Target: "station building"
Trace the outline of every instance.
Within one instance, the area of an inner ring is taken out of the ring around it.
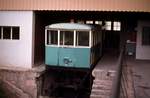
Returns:
[[[87,0],[72,0],[74,1],[64,0],[61,1],[57,0],[50,0],[52,1],[47,0],[43,1],[39,0],[27,0],[23,1],[15,0],[9,1],[11,0],[0,0],[0,27],[1,31],[0,36],[0,42],[1,46],[0,48],[1,52],[0,59],[0,66],[15,66],[27,68],[31,68],[35,66],[42,58],[44,62],[44,27],[49,24],[61,22],[70,22],[71,19],[73,19],[77,22],[90,22],[94,23],[95,22],[99,23],[104,22],[106,27],[107,25],[105,46],[107,48],[119,48],[121,40],[121,35],[125,34],[128,37],[126,38],[128,42],[135,43],[135,51],[133,48],[133,52],[135,52],[135,59],[150,59],[150,51],[149,43],[150,45],[149,33],[146,33],[150,30],[149,27],[149,13],[150,9],[148,0],[136,1],[132,1],[132,2],[128,0],[124,1],[117,0],[113,1],[103,0],[93,0],[95,1]]]
[[[34,70],[34,68],[38,67],[44,63],[45,59],[45,26],[55,23],[70,22],[80,23],[87,24],[97,24],[102,25],[104,29],[103,40],[103,52],[104,54],[110,51],[114,51],[119,52],[122,47],[122,42],[126,41],[127,54],[132,56],[136,59],[145,60],[150,60],[150,5],[149,7],[150,1],[148,0],[115,0],[0,0],[0,66],[3,71],[7,69],[14,71],[15,68],[26,70]],[[34,88],[35,84],[30,80],[24,83],[28,86],[34,86],[29,90],[33,91],[33,88],[35,93],[31,97],[35,98],[37,90],[35,90]],[[27,90],[25,87],[21,87],[22,89]]]

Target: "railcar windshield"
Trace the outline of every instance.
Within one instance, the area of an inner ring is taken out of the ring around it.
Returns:
[[[74,32],[72,31],[60,31],[60,45],[69,45],[73,46],[74,42],[73,44],[74,35]]]
[[[89,46],[89,32],[87,31],[77,31],[76,34],[77,34],[76,41],[76,46]]]
[[[46,45],[57,46],[59,47],[60,46],[77,47],[91,47],[91,43],[92,31],[93,27],[88,25],[71,23],[60,23],[58,24],[54,24],[47,26],[46,27],[45,36],[46,34]]]
[[[46,38],[46,45],[59,46],[67,46],[82,47],[89,47],[89,39],[90,41],[89,35],[90,31],[78,31],[80,30],[76,31],[77,30],[72,31],[66,30],[67,31],[63,30],[62,31],[60,30],[47,30],[46,33],[47,37]]]

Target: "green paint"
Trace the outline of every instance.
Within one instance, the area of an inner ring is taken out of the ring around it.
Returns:
[[[90,68],[90,48],[76,48],[64,47],[66,48],[62,47],[55,47],[47,46],[46,49],[46,64],[49,65],[58,66],[69,67],[84,68]]]
[[[46,61],[44,62],[48,65],[53,65],[57,66],[58,64],[58,47],[54,47],[46,46],[46,52],[45,57],[46,55],[45,59]]]

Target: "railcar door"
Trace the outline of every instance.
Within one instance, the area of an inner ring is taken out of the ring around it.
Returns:
[[[90,66],[90,56],[89,39],[89,31],[81,31],[83,32],[75,31],[60,31],[60,46],[58,54],[59,56],[58,60],[59,62],[59,66],[69,67],[84,68],[89,68]]]
[[[46,34],[45,32],[46,38],[46,45],[45,50],[46,48],[46,55],[45,53],[46,58],[45,56],[45,62],[47,65],[56,66],[58,65],[58,51],[59,53],[58,49],[59,51],[58,42],[58,31],[56,30],[46,30]]]
[[[70,67],[75,67],[75,63],[76,59],[74,56],[74,50],[73,46],[74,42],[73,44],[74,40],[74,31],[60,31],[60,46],[58,54],[58,57],[59,61],[58,59],[59,65],[59,66]]]

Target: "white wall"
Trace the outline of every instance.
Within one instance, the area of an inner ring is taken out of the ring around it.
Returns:
[[[20,28],[20,40],[0,40],[0,66],[15,66],[27,68],[31,68],[33,63],[33,45],[33,16],[34,16],[32,11],[0,11],[0,26],[19,26]]]
[[[150,28],[150,21],[138,21],[137,34],[137,39],[136,52],[136,59],[150,60],[150,46],[143,46],[142,43],[142,27],[145,26],[149,26]]]

